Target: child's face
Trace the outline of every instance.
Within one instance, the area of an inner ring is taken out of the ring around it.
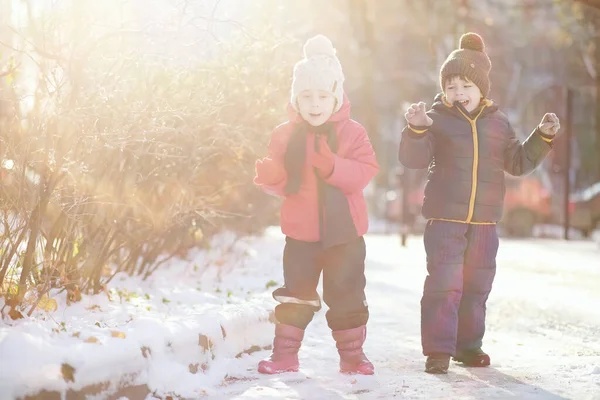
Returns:
[[[447,101],[453,105],[455,101],[459,101],[468,112],[471,112],[479,106],[482,96],[480,89],[470,80],[464,80],[457,76],[449,80],[445,83],[444,92]]]
[[[301,115],[311,126],[319,126],[325,123],[332,115],[336,102],[334,96],[325,91],[311,89],[300,92],[297,99],[298,108]]]

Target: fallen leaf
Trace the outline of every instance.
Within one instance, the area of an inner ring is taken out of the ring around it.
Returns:
[[[141,346],[141,351],[144,358],[147,358],[152,355],[151,349],[149,347],[145,346],[143,346],[142,348]]]
[[[57,310],[58,306],[56,300],[50,298],[46,295],[45,295],[39,300],[37,308],[41,309],[47,312],[52,312]]]
[[[124,332],[116,331],[111,331],[111,336],[115,338],[119,338],[124,339],[126,338],[126,334]]]
[[[198,343],[200,347],[202,347],[203,350],[210,350],[213,346],[213,344],[210,338],[209,339],[206,335],[200,334],[199,335],[199,341]]]
[[[84,340],[84,342],[89,343],[98,343],[99,341],[96,337],[92,336]]]
[[[74,286],[74,288],[70,289],[67,290],[67,304],[69,304],[81,301],[82,297],[81,292],[78,286]]]
[[[62,376],[66,383],[67,382],[75,382],[74,378],[75,368],[64,362],[61,366],[61,370]]]
[[[24,318],[22,313],[19,311],[13,308],[12,307],[8,314],[12,320],[15,320]]]
[[[196,364],[189,364],[188,368],[190,373],[193,374],[194,374],[198,373],[199,367],[199,363],[194,363]]]

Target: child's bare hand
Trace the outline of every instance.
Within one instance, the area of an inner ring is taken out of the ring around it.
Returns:
[[[539,126],[540,131],[546,135],[553,136],[557,133],[560,128],[560,122],[557,116],[553,113],[546,113],[542,119]]]
[[[419,102],[418,104],[414,103],[408,108],[405,114],[405,118],[409,124],[420,127],[425,126],[430,126],[433,124],[433,120],[426,114],[426,104],[423,102]]]

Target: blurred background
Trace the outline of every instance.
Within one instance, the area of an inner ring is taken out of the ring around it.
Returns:
[[[589,0],[303,0],[51,0],[0,0],[0,249],[0,293],[8,294],[15,305],[34,287],[39,298],[52,287],[64,287],[75,302],[82,291],[99,292],[117,271],[147,276],[171,258],[184,256],[190,248],[210,246],[210,237],[225,230],[245,236],[277,223],[278,199],[266,196],[253,186],[254,159],[264,156],[272,128],[285,121],[293,66],[302,56],[302,44],[319,32],[331,37],[346,74],[345,88],[353,104],[352,116],[367,128],[382,169],[367,192],[375,227],[381,220],[385,229],[418,232],[424,221],[419,217],[425,171],[404,171],[397,162],[397,150],[407,105],[418,100],[430,103],[439,90],[438,71],[445,57],[458,46],[459,35],[471,30],[483,35],[493,66],[491,96],[507,114],[519,136],[525,139],[546,112],[556,112],[563,126],[551,155],[534,174],[508,183],[503,234],[517,236],[545,235],[545,227],[572,228],[571,236],[590,236],[600,225],[600,2]]]

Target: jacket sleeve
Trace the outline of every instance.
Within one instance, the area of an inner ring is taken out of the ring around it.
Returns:
[[[423,169],[429,166],[434,156],[435,144],[435,137],[430,127],[416,127],[407,125],[402,132],[398,155],[398,159],[403,166],[410,169]]]
[[[504,154],[504,170],[508,173],[515,176],[520,176],[528,174],[537,168],[549,153],[552,148],[552,142],[553,138],[545,135],[537,128],[533,131],[525,141],[521,143],[517,137],[509,122],[507,120],[507,126],[509,138]]]
[[[265,193],[277,196],[285,197],[285,187],[287,183],[287,174],[284,165],[284,157],[287,146],[287,141],[284,133],[277,129],[272,133],[270,142],[268,146],[268,156],[258,161],[257,162],[256,175],[253,182],[262,189]],[[262,166],[259,167],[258,163],[262,163]]]
[[[365,129],[361,127],[346,157],[335,155],[335,160],[333,172],[325,181],[346,193],[353,193],[362,191],[375,176],[379,170],[379,166],[377,162],[375,154]]]

